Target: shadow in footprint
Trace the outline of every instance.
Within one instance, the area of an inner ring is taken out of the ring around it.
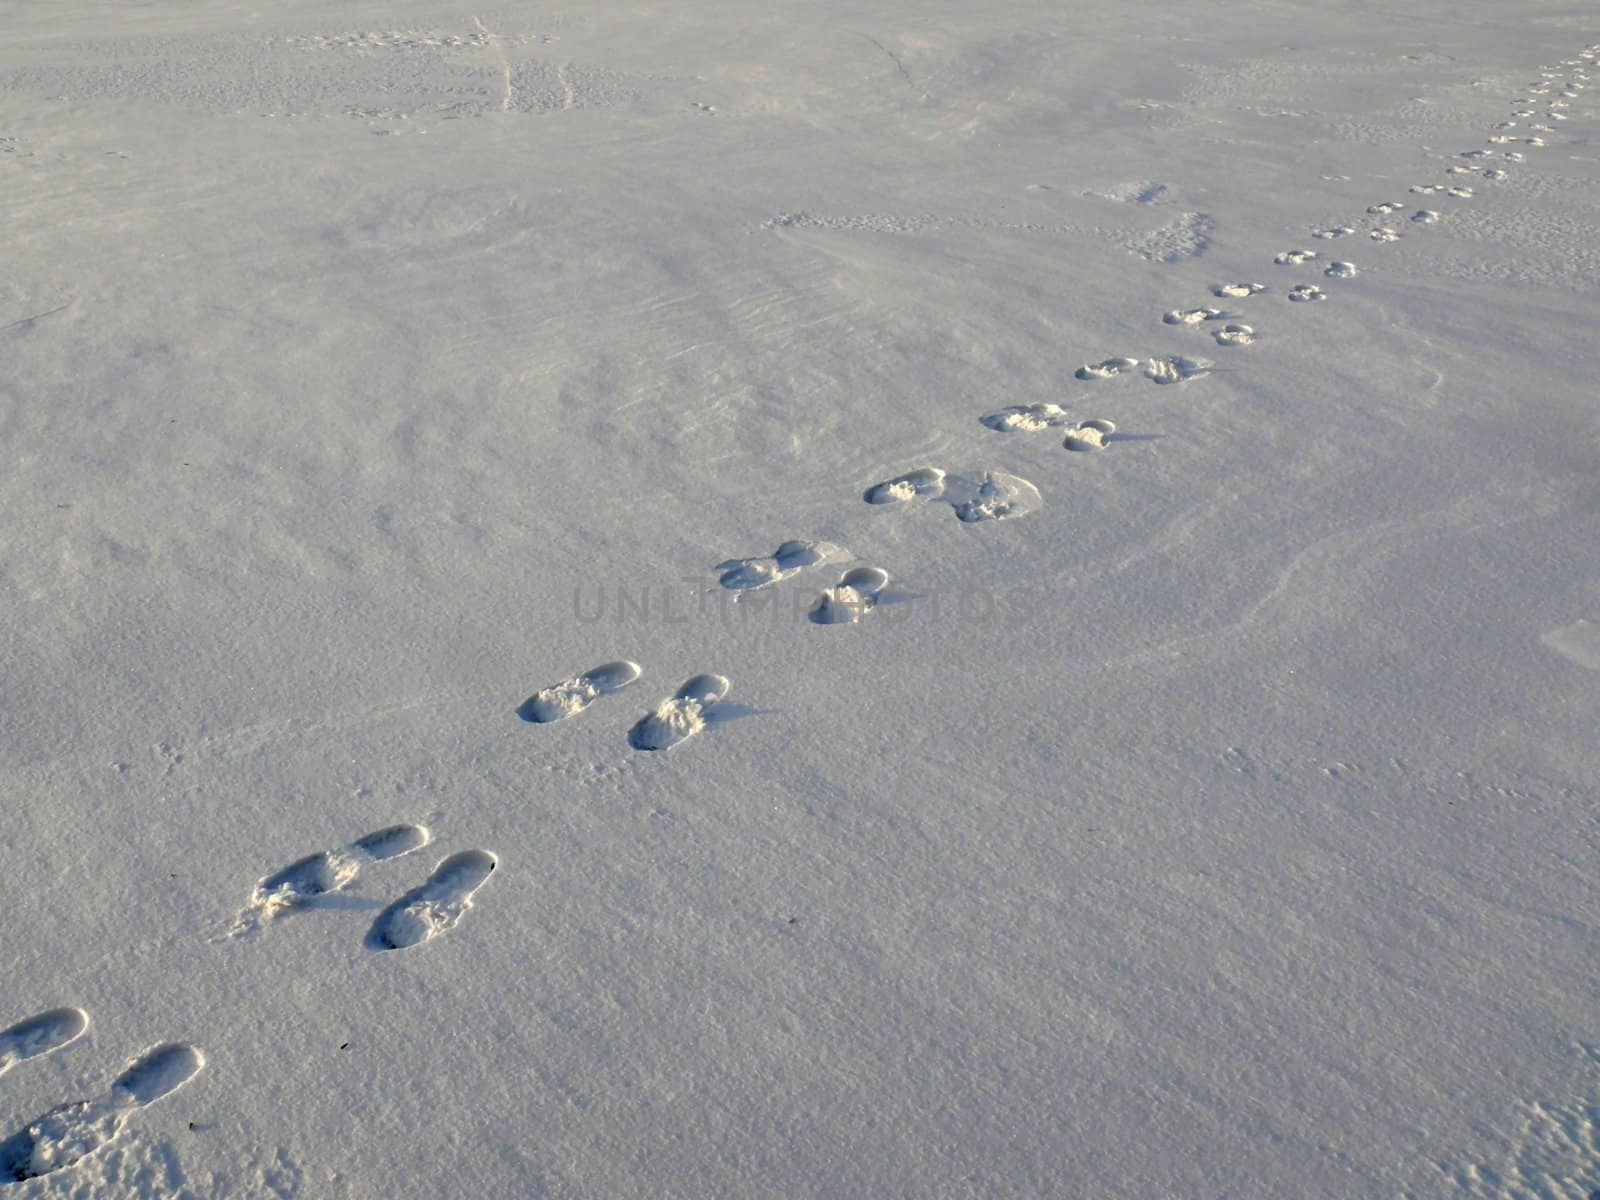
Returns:
[[[554,722],[580,713],[598,698],[622,690],[636,681],[643,672],[637,664],[627,660],[619,660],[595,667],[589,671],[541,690],[528,698],[515,711],[524,722],[539,724]]]
[[[49,1111],[0,1144],[0,1183],[22,1182],[68,1168],[115,1140],[134,1113],[176,1091],[196,1075],[206,1063],[203,1055],[194,1047],[178,1044],[156,1045],[127,1068],[100,1100],[67,1103]]]
[[[694,736],[707,726],[724,704],[731,685],[727,678],[714,674],[700,674],[689,679],[669,698],[638,720],[629,732],[628,741],[633,749],[645,751],[668,750]]]
[[[388,906],[375,921],[366,938],[367,948],[374,950],[402,949],[421,944],[452,929],[472,905],[472,897],[497,867],[497,858],[484,850],[468,850],[448,857],[440,862],[427,880]]]
[[[0,1033],[0,1076],[18,1063],[51,1052],[73,1042],[87,1030],[89,1023],[88,1015],[80,1009],[67,1007],[41,1013],[18,1023]]]

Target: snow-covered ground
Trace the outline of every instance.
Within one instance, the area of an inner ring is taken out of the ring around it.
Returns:
[[[1600,65],[1600,13],[1581,0],[893,3],[466,5],[451,0],[0,2],[0,847],[0,1196],[410,1198],[1563,1197],[1600,1190],[1596,700],[1600,690]]]

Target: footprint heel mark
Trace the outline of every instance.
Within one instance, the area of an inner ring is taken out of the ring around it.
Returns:
[[[0,1145],[0,1181],[19,1182],[44,1176],[71,1167],[115,1140],[135,1112],[173,1093],[198,1074],[205,1064],[204,1054],[190,1045],[166,1044],[150,1049],[123,1072],[102,1099],[64,1104],[45,1113]]]
[[[628,741],[633,749],[645,751],[658,751],[671,749],[697,734],[707,726],[712,710],[725,698],[731,687],[729,679],[715,674],[701,674],[693,677],[684,683],[673,696],[639,719],[629,732]]]
[[[1074,373],[1077,380],[1092,381],[1112,378],[1135,369],[1140,365],[1140,359],[1127,357],[1112,357],[1093,364],[1085,364]]]
[[[274,920],[311,904],[319,898],[344,890],[355,880],[364,864],[382,861],[409,853],[428,844],[432,835],[425,827],[409,824],[398,824],[362,836],[345,848],[318,852],[295,861],[259,881],[246,908],[241,912],[231,932],[232,937],[247,936]]]
[[[71,1006],[47,1011],[21,1021],[0,1033],[0,1076],[22,1061],[50,1053],[67,1045],[83,1035],[89,1027],[89,1018],[83,1010]]]
[[[947,474],[941,468],[927,467],[918,469],[874,485],[866,490],[863,498],[867,503],[876,505],[904,503],[916,498],[934,499],[942,496],[946,486]]]
[[[368,934],[368,947],[377,950],[404,949],[424,943],[452,929],[472,906],[472,899],[498,865],[496,857],[485,850],[468,850],[450,856],[441,861],[423,884],[402,896],[380,914]]]
[[[846,572],[835,586],[824,591],[808,615],[811,622],[819,624],[854,624],[863,618],[877,603],[890,581],[888,573],[878,568],[870,567],[859,567]]]
[[[759,589],[784,580],[809,567],[835,561],[846,556],[842,548],[830,542],[820,541],[790,540],[780,545],[771,556],[728,560],[712,568],[718,573],[720,586],[735,591]]]
[[[540,690],[523,702],[517,709],[517,715],[524,721],[537,724],[558,721],[578,714],[600,697],[621,690],[636,681],[642,673],[640,665],[627,660],[619,660],[598,666],[584,673]]]
[[[1170,325],[1197,325],[1204,322],[1220,319],[1224,316],[1223,312],[1217,309],[1203,307],[1189,310],[1170,310],[1163,315],[1163,323]]]
[[[403,823],[384,828],[363,836],[352,843],[351,849],[372,863],[402,856],[425,846],[433,839],[430,831],[421,826]]]
[[[1096,418],[1084,421],[1068,431],[1063,441],[1064,448],[1073,451],[1091,451],[1104,448],[1107,437],[1114,433],[1116,428],[1115,423],[1109,420]]]
[[[945,498],[954,508],[957,518],[964,523],[976,523],[994,520],[1002,520],[1029,514],[1041,506],[1042,500],[1036,486],[1021,477],[998,471],[987,471],[975,478],[951,477],[948,482]]]
[[[1180,356],[1155,357],[1147,360],[1144,372],[1147,378],[1158,384],[1165,385],[1183,383],[1194,377],[1210,372],[1212,364],[1204,360],[1195,360]]]
[[[1053,403],[1037,403],[1024,406],[1013,406],[982,416],[979,423],[996,432],[1018,432],[1031,433],[1066,424],[1071,420],[1065,409]]]

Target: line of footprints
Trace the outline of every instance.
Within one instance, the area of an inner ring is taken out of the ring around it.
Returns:
[[[948,504],[964,524],[1022,516],[1041,507],[1040,492],[1029,480],[996,469],[957,474],[929,465],[877,483],[865,490],[864,502],[877,506],[906,506],[924,502]],[[1447,175],[1503,180],[1509,172],[1500,164],[1479,165],[1479,160],[1523,161],[1524,151],[1509,146],[1539,147],[1586,84],[1600,50],[1598,44],[1542,73],[1512,106],[1512,119],[1496,123],[1486,149],[1468,150],[1445,168]],[[730,685],[722,675],[698,675],[633,725],[627,739],[636,750],[659,751],[678,746],[705,728]],[[769,588],[808,569],[847,562],[851,554],[833,543],[796,540],[783,543],[771,555],[724,561],[713,568],[722,587],[740,593]],[[1070,451],[1098,451],[1117,439],[1115,422],[1099,417],[1080,419],[1053,402],[1010,406],[979,417],[982,426],[1001,434],[1055,431]],[[530,723],[547,724],[576,716],[599,698],[633,684],[641,674],[638,664],[619,660],[543,688],[520,706],[517,714]],[[855,624],[888,596],[889,573],[872,565],[846,570],[808,609],[809,620],[821,624]],[[1091,383],[1138,374],[1158,385],[1182,384],[1212,370],[1210,360],[1174,355],[1140,358],[1119,355],[1079,367],[1075,378]],[[1256,329],[1225,309],[1208,305],[1165,312],[1163,324],[1202,330],[1220,347],[1247,347],[1258,341]],[[1404,235],[1392,222],[1424,228],[1444,219],[1439,210],[1419,207],[1399,221],[1411,204],[1384,200],[1367,207],[1367,239],[1376,244],[1394,243]],[[1324,258],[1316,249],[1287,249],[1273,257],[1278,267],[1319,267],[1323,281],[1350,280],[1360,273],[1354,262]],[[1264,282],[1224,282],[1211,286],[1212,298],[1246,303],[1274,291]],[[1409,191],[1418,196],[1472,199],[1472,186],[1459,182],[1414,184]],[[1328,283],[1295,282],[1284,290],[1287,301],[1303,304],[1328,300]],[[1330,241],[1359,233],[1355,225],[1316,229],[1313,238]],[[1518,121],[1541,116],[1524,135]]]
[[[198,1074],[205,1064],[204,1055],[193,1046],[171,1043],[152,1046],[124,1068],[101,1097],[61,1104],[33,1120],[0,1143],[0,1186],[25,1181],[67,1169],[115,1140],[136,1112],[175,1092]],[[0,1032],[0,1077],[22,1063],[56,1052],[85,1036],[91,1022],[83,1010],[67,1007],[36,1014]]]
[[[206,1059],[196,1047],[168,1042],[148,1049],[123,1070],[100,1098],[59,1105],[0,1142],[0,1187],[69,1168],[113,1141],[137,1112],[178,1090],[201,1071]],[[231,938],[252,937],[290,914],[328,906],[365,871],[429,846],[433,835],[421,825],[399,824],[360,837],[346,846],[306,856],[262,878],[226,935]],[[458,925],[498,864],[494,854],[473,848],[444,857],[426,878],[382,909],[367,931],[364,944],[372,952],[420,947]],[[1507,169],[1481,160],[1522,161],[1525,147],[1541,147],[1589,80],[1588,70],[1600,55],[1600,43],[1541,73],[1482,149],[1465,151],[1446,169],[1449,175],[1504,179]],[[961,522],[976,523],[1024,515],[1040,507],[1039,491],[1028,481],[995,469],[960,474],[928,466],[873,484],[862,497],[870,505],[948,504]],[[731,684],[721,675],[703,674],[693,677],[630,726],[627,742],[638,751],[664,751],[685,743],[713,722]],[[540,726],[574,718],[599,700],[634,685],[643,673],[637,663],[616,660],[543,688],[518,706],[517,715]],[[815,568],[840,566],[852,556],[829,542],[789,541],[768,556],[730,560],[715,566],[718,585],[736,593],[756,592]],[[1096,451],[1115,439],[1115,424],[1102,418],[1077,420],[1052,402],[1006,408],[979,418],[984,426],[999,433],[1059,432],[1068,450]],[[21,1063],[55,1052],[81,1038],[89,1028],[88,1014],[74,1007],[40,1013],[0,1032],[0,1077]],[[846,569],[807,611],[817,624],[855,624],[888,596],[889,574],[874,566]],[[1211,369],[1207,361],[1176,356],[1144,359],[1113,357],[1079,368],[1076,378],[1091,383],[1137,372],[1156,384],[1182,383]],[[1220,347],[1245,347],[1257,340],[1254,328],[1218,307],[1169,310],[1164,323],[1205,330]],[[1369,206],[1368,240],[1383,245],[1404,236],[1391,221],[1411,205],[1388,201]],[[1248,301],[1272,291],[1262,282],[1217,284],[1210,291],[1219,300]],[[1415,195],[1471,199],[1469,184],[1414,184]],[[1294,249],[1276,255],[1277,265],[1297,268],[1324,261],[1316,250]],[[1325,301],[1323,284],[1295,283],[1284,294],[1293,303]],[[1359,271],[1350,261],[1327,261],[1320,272],[1327,281],[1353,278]],[[1417,208],[1405,223],[1425,227],[1443,219],[1436,209]],[[1355,225],[1316,230],[1314,238],[1329,241],[1358,234]]]

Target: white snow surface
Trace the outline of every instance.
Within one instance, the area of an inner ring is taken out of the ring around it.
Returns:
[[[1595,792],[1600,610],[1600,288],[1600,12],[1581,0],[918,3],[473,5],[448,0],[0,2],[0,781],[0,1113],[1,1195],[11,1197],[582,1198],[1464,1197],[1581,1200],[1600,1187],[1600,955]],[[894,604],[828,629],[806,616],[833,575],[808,572],[735,591],[708,568],[796,541],[828,543],[894,576]],[[713,719],[664,754],[633,749],[629,731],[684,679],[711,672],[735,683]],[[641,682],[543,724],[518,715],[530,695],[613,659],[639,663]],[[314,855],[315,896],[227,938],[257,884]],[[319,883],[361,835],[409,822],[413,843]],[[1116,423],[1099,454],[1071,454],[1045,408]],[[1162,321],[1208,305],[1255,337],[1220,349],[1213,324]],[[1282,252],[1337,235],[1347,277]],[[390,942],[410,895],[429,921]]]

